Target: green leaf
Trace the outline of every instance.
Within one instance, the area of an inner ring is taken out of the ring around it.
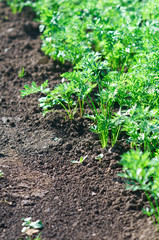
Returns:
[[[39,229],[43,228],[43,224],[42,224],[41,220],[36,220],[38,221],[32,222],[30,224],[30,228]]]

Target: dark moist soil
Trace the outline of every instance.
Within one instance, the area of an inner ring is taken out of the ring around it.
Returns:
[[[63,65],[59,62],[48,59],[40,50],[41,42],[37,23],[33,21],[35,16],[30,9],[25,9],[21,14],[13,15],[10,10],[4,3],[0,3],[0,148],[0,168],[6,174],[0,180],[0,240],[6,240],[25,239],[21,233],[22,225],[22,218],[31,217],[34,221],[40,219],[44,226],[41,236],[43,240],[52,240],[56,239],[65,240],[94,240],[98,239],[103,240],[154,240],[159,239],[159,234],[150,219],[142,214],[142,208],[148,204],[143,194],[139,192],[126,191],[123,179],[116,175],[122,170],[118,163],[120,156],[126,150],[122,138],[113,150],[101,148],[98,137],[89,131],[90,121],[78,117],[72,121],[65,117],[62,110],[57,110],[43,117],[41,110],[38,106],[38,100],[39,94],[29,96],[22,99],[19,94],[25,83],[30,85],[33,80],[39,85],[48,78],[50,89],[61,81],[61,74],[67,71],[71,71],[72,66],[69,62]],[[77,160],[88,154],[85,164],[72,164],[70,160]],[[24,67],[26,77],[18,78],[18,71]],[[101,153],[105,155],[100,163],[94,158]]]

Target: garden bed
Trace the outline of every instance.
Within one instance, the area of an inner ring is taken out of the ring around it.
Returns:
[[[39,85],[48,79],[51,88],[61,82],[61,74],[72,69],[72,65],[68,63],[63,64],[45,57],[41,50],[40,34],[38,30],[38,23],[33,22],[34,14],[27,8],[20,14],[13,15],[5,3],[0,3],[0,118],[0,168],[5,174],[0,180],[0,239],[7,240],[24,239],[21,233],[22,225],[22,218],[31,217],[35,220],[40,219],[44,226],[41,237],[44,240],[62,239],[67,240],[91,240],[95,239],[108,240],[120,239],[122,240],[131,239],[147,240],[151,239],[155,240],[159,239],[159,234],[150,219],[143,215],[141,210],[147,203],[143,193],[126,191],[123,179],[116,175],[122,170],[118,162],[122,153],[128,150],[123,137],[113,149],[106,148],[102,149],[97,136],[89,131],[90,120],[76,116],[75,120],[68,120],[61,109],[57,109],[43,118],[41,109],[37,104],[37,95],[21,98],[20,91],[26,83],[30,85],[34,80]],[[81,156],[88,156],[83,164],[75,164],[70,161],[78,161]],[[24,67],[25,75],[22,79],[17,74]],[[104,158],[100,161],[95,158],[102,153]]]

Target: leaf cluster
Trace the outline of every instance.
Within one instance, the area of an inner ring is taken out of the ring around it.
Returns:
[[[150,216],[154,215],[157,222],[159,225],[159,206],[158,202],[159,192],[159,156],[155,156],[157,157],[151,159],[148,150],[143,153],[138,149],[136,151],[132,150],[131,151],[124,154],[120,162],[123,167],[124,172],[118,175],[127,179],[127,189],[130,189],[134,191],[139,190],[140,190],[144,191],[147,198],[150,204],[150,208],[151,209],[147,208],[142,211],[149,216]],[[154,201],[152,201],[151,197],[153,197]]]

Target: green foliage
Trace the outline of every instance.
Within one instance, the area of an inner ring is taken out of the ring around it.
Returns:
[[[45,114],[56,105],[60,105],[64,108],[70,119],[73,119],[76,112],[77,106],[76,102],[72,99],[72,95],[74,92],[74,84],[72,83],[62,83],[64,84],[59,84],[58,86],[54,88],[54,90],[49,92],[46,97],[43,97],[39,99],[40,105],[43,109],[43,114]]]
[[[10,6],[14,15],[15,14],[18,12],[21,12],[23,7],[23,5],[25,1],[26,0],[7,0],[7,2]]]
[[[81,116],[85,115],[94,121],[91,130],[97,133],[103,147],[106,147],[110,135],[112,147],[117,141],[122,130],[127,132],[128,140],[132,148],[140,148],[144,150],[149,150],[152,157],[155,149],[159,147],[157,141],[158,136],[159,120],[157,116],[159,105],[159,33],[158,29],[159,19],[157,8],[157,0],[133,1],[111,0],[107,1],[85,0],[81,1],[77,0],[55,0],[19,1],[24,6],[31,6],[36,12],[40,19],[40,30],[42,33],[42,50],[53,59],[58,59],[63,62],[67,60],[74,64],[74,71],[62,74],[63,82],[50,91],[45,84],[39,87],[33,82],[31,87],[25,84],[25,90],[21,90],[22,96],[24,96],[32,93],[41,92],[47,95],[39,99],[44,114],[52,110],[56,105],[60,105],[72,120],[77,114]],[[86,111],[86,105],[93,111],[90,117]],[[114,111],[114,105],[118,107]]]
[[[49,92],[49,88],[45,88],[48,86],[48,81],[46,80],[39,88],[34,81],[33,83],[32,81],[31,87],[28,85],[24,85],[25,90],[21,90],[21,95],[22,97],[35,93],[40,92],[45,93]]]
[[[118,86],[118,91],[119,95],[118,97],[118,101],[122,108],[124,106],[130,107],[130,108],[136,104],[141,105],[145,107],[150,106],[151,109],[154,108],[158,109],[159,105],[159,70],[158,72],[159,66],[159,53],[158,51],[156,52],[152,52],[149,54],[140,54],[140,55],[136,57],[136,62],[137,61],[133,67],[129,69],[128,73],[122,75],[121,74]],[[120,83],[123,85],[119,85]],[[123,87],[124,84],[124,89]]]
[[[81,156],[79,161],[76,161],[72,160],[71,163],[83,164],[85,159],[86,159],[88,155],[83,156],[85,157]]]
[[[157,39],[158,34],[157,29],[158,19],[158,15],[155,9],[157,4],[156,0],[151,1],[152,5],[148,4],[149,1],[140,2],[136,1],[122,2],[124,1],[98,1],[94,0],[84,1],[77,1],[53,1],[58,3],[55,8],[49,8],[44,7],[41,11],[41,29],[43,31],[43,45],[42,49],[53,58],[57,58],[62,61],[68,60],[76,64],[82,57],[87,55],[91,51],[97,51],[102,53],[103,57],[107,59],[110,67],[114,70],[120,70],[123,72],[126,67],[130,67],[135,59],[135,56],[145,51],[145,48],[151,48],[154,44],[154,39]],[[145,19],[145,14],[143,10],[148,6],[149,10],[149,17]],[[152,19],[151,14],[154,14]]]
[[[22,224],[23,227],[22,232],[26,233],[24,232],[28,229],[34,228],[32,229],[42,229],[43,227],[43,225],[41,221],[42,220],[38,220],[34,222],[30,221],[33,219],[30,217],[26,218],[22,218],[23,223]]]
[[[111,119],[110,125],[111,135],[111,143],[112,147],[114,146],[117,141],[119,136],[121,132],[122,126],[125,120],[124,118],[126,117],[122,115],[121,110],[120,108],[119,111],[116,113],[114,113]]]
[[[123,167],[124,172],[118,175],[127,179],[127,189],[130,189],[134,191],[139,190],[143,190],[150,204],[150,208],[147,208],[142,211],[149,216],[150,216],[154,215],[157,222],[159,225],[159,207],[158,203],[159,191],[159,157],[156,157],[152,159],[150,159],[150,155],[148,151],[147,151],[143,153],[138,149],[136,151],[132,150],[128,152],[123,155],[120,163],[124,166]],[[151,200],[151,196],[153,197],[154,201]]]
[[[43,229],[44,226],[43,225],[41,221],[42,220],[38,220],[34,222],[33,222],[31,217],[27,217],[29,218],[22,218],[23,223],[22,224],[23,227],[21,232],[27,235],[28,235],[27,237],[26,235],[26,240],[30,240],[33,238],[29,237],[31,235],[33,235],[33,233],[37,233],[39,231],[37,230]],[[40,232],[37,237],[33,240],[41,240],[40,236],[41,234]],[[33,230],[32,229],[37,231],[33,232],[35,231],[32,232],[28,232],[31,230]]]
[[[86,116],[95,122],[96,123],[92,126],[90,128],[91,131],[97,133],[101,142],[102,147],[104,148],[106,147],[108,142],[109,128],[109,122],[110,122],[108,118],[106,117],[108,116],[106,116],[101,113],[101,114],[98,113],[94,116]]]
[[[76,106],[78,105],[80,110],[80,114],[81,118],[83,116],[84,108],[84,104],[86,100],[88,95],[90,95],[90,94],[94,88],[95,88],[97,84],[95,82],[93,85],[92,80],[93,74],[91,73],[93,72],[88,69],[84,71],[75,71],[68,73],[66,73],[62,74],[63,77],[70,81],[69,85],[72,84],[73,86],[72,90],[72,94],[75,94],[77,98],[77,101]]]
[[[0,171],[0,177],[1,179],[4,175],[4,173],[1,169]]]
[[[134,107],[126,111],[121,112],[121,111],[117,113],[113,120],[113,124],[120,128],[120,127],[122,123],[122,131],[126,131],[126,132],[129,137],[128,141],[131,145],[132,149],[133,147],[137,148],[139,147],[143,149],[144,151],[149,150],[149,152],[153,154],[156,149],[159,148],[159,142],[158,144],[159,134],[159,117],[158,110],[152,109],[154,110],[150,110],[150,107],[145,108],[141,107],[134,106]],[[113,126],[112,129],[114,128]]]
[[[104,156],[102,153],[95,157],[96,161],[97,159],[101,164],[101,161]]]
[[[18,75],[21,79],[22,78],[25,76],[25,72],[24,67],[23,68],[19,70]]]

